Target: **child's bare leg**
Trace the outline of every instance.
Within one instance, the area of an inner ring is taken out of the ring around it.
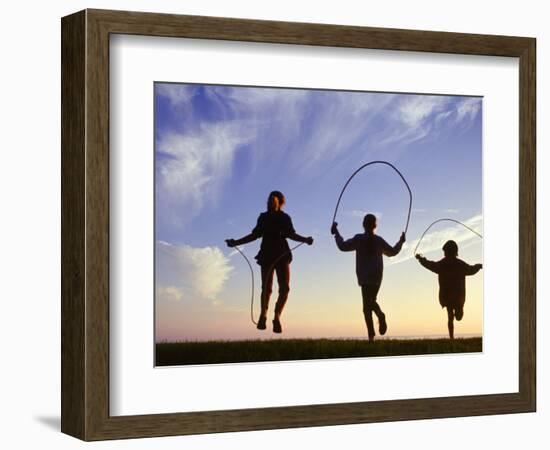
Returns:
[[[379,327],[379,331],[380,335],[384,335],[386,333],[387,329],[386,317],[384,313],[381,309],[379,305],[375,300],[372,304],[372,309],[376,315],[378,319]]]
[[[454,317],[453,308],[449,306],[447,306],[448,323],[448,327],[449,335],[450,339],[454,339]]]
[[[270,298],[272,292],[273,276],[273,270],[268,272],[269,267],[263,266],[261,271],[262,275],[261,307],[260,316],[258,320],[257,328],[262,330],[266,328],[266,320],[267,314]]]
[[[377,302],[377,295],[381,285],[367,285],[366,288],[367,292],[367,296],[371,310],[375,313],[378,319],[379,327],[379,331],[380,335],[384,335],[386,333],[387,329],[386,317],[380,306]]]
[[[290,277],[290,265],[287,263],[279,263],[276,268],[276,273],[279,289],[278,298],[275,306],[274,317],[277,320],[279,320],[283,310],[288,298],[290,287],[289,289]]]
[[[374,340],[375,334],[373,321],[372,316],[373,308],[373,304],[376,302],[371,298],[369,290],[366,286],[362,286],[363,310],[364,317],[367,328],[369,340],[371,341]]]
[[[261,307],[261,311],[260,315],[263,317],[267,315],[268,308],[272,291],[273,279],[274,274],[274,270],[268,271],[269,267],[263,266],[261,271],[262,275]]]
[[[370,341],[374,340],[375,334],[373,321],[372,316],[372,311],[371,309],[367,309],[364,313],[365,322],[367,327],[368,335]]]
[[[372,301],[372,309],[373,311],[376,315],[379,320],[381,317],[385,317],[385,316],[379,305],[375,300],[373,303]]]
[[[261,308],[260,317],[264,318],[267,316],[268,308],[269,303],[271,294],[271,289],[265,289],[267,290],[262,290]]]

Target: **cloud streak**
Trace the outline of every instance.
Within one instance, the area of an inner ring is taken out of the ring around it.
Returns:
[[[156,166],[157,178],[156,182],[158,217],[163,221],[167,221],[173,226],[182,227],[198,215],[208,202],[215,203],[225,181],[230,177],[233,161],[239,147],[251,139],[251,132],[238,124],[230,122],[224,123],[203,124],[197,132],[187,135],[172,133],[162,136],[157,144]]]
[[[196,87],[192,85],[179,84],[173,83],[159,83],[155,85],[155,92],[157,95],[168,99],[172,107],[176,108],[185,106],[189,106],[189,103],[196,94]]]
[[[446,127],[458,125],[469,126],[473,121],[481,108],[481,98],[457,98],[448,96],[412,95],[401,98],[392,116],[394,121],[393,131],[380,142],[385,145],[392,144],[408,144],[428,138],[433,138]]]
[[[469,125],[479,112],[481,108],[481,98],[468,98],[461,101],[456,108],[456,112],[455,121],[459,123],[466,121]]]

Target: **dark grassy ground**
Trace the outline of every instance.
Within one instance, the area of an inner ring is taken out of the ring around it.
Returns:
[[[456,339],[452,341],[445,339],[394,339],[378,340],[371,343],[365,340],[355,339],[295,339],[273,340],[219,341],[196,342],[156,343],[156,366],[200,364],[250,362],[302,360],[319,359],[410,355],[475,352],[482,352],[482,337]]]

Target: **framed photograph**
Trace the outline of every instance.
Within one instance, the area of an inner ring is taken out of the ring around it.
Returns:
[[[62,18],[62,431],[85,441],[525,412],[536,409],[536,227],[535,38],[529,38],[96,10],[87,10]]]

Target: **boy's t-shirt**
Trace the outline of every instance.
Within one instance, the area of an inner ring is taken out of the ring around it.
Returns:
[[[350,239],[344,240],[338,233],[335,237],[338,248],[343,251],[356,251],[356,272],[358,284],[362,286],[368,284],[377,285],[381,284],[383,276],[383,256],[394,256],[398,254],[403,246],[400,241],[392,247],[381,237],[374,234],[362,233],[356,235]]]
[[[295,233],[292,221],[289,215],[280,210],[278,211],[269,211],[261,213],[258,218],[255,228],[252,230],[252,234],[258,238],[262,236],[262,240],[259,253],[255,257],[259,265],[271,265],[274,261],[290,263],[292,260],[292,255],[288,244],[286,238],[290,235]]]

